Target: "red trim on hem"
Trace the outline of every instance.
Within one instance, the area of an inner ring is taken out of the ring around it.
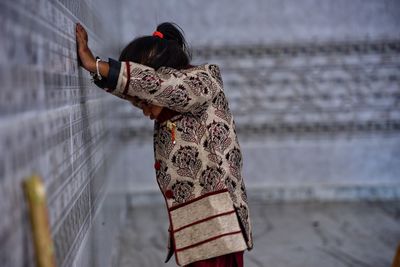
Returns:
[[[220,238],[225,236],[237,234],[242,233],[240,229],[239,231],[232,232],[223,234],[207,239],[191,245],[177,249],[175,250],[176,254],[181,251],[189,249],[203,244]]]
[[[169,211],[173,211],[174,210],[190,204],[201,199],[209,196],[218,194],[228,192],[228,189],[220,189],[222,190],[215,191],[202,195],[201,196],[188,201],[187,202],[176,205],[168,209]]]
[[[177,264],[180,265],[180,264],[177,253],[175,252],[177,251],[176,246],[175,238],[172,232],[169,232],[170,236],[170,238],[172,238],[173,247],[175,259]],[[170,212],[168,212],[168,215],[170,223],[171,228],[173,229],[172,217],[171,216]],[[168,203],[166,198],[164,196],[164,198],[166,202],[167,207],[168,207]]]
[[[170,230],[171,227],[172,230],[174,227],[172,220],[171,214],[168,209],[168,201],[166,197],[163,192],[163,195],[168,212],[168,217],[170,224],[170,228],[168,229],[169,235],[171,236],[169,236],[172,240],[172,242],[174,253],[176,263],[180,266],[179,260],[176,251],[176,247],[175,238],[173,234]],[[158,184],[161,191],[162,193],[163,191],[161,185],[159,183],[157,179],[156,179]]]
[[[197,224],[213,219],[217,217],[228,215],[236,212],[234,211],[236,210],[233,210],[226,212],[210,216],[205,218],[191,223],[183,226],[177,229],[173,230],[173,233],[175,233],[182,230],[186,228],[194,225]]]
[[[164,193],[163,188],[160,184],[157,178],[156,181],[164,198],[166,207],[167,207],[169,223],[170,223],[170,227],[168,230],[169,237],[171,238],[172,242],[173,249],[174,253],[173,252],[175,259],[176,263],[180,266],[180,263],[176,252],[176,247],[175,238],[170,229],[173,229],[174,227],[172,220],[172,218],[168,208],[168,201]],[[167,248],[168,250],[168,247]],[[169,254],[169,251],[168,252]]]
[[[130,79],[130,66],[129,62],[125,62],[126,64],[127,76],[127,80],[123,93],[123,95],[126,95],[128,91],[129,87]]]

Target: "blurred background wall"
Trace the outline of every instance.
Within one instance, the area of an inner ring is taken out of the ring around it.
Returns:
[[[175,21],[185,30],[188,41],[193,46],[195,63],[213,62],[220,65],[226,93],[234,115],[244,155],[244,175],[248,188],[256,189],[258,195],[270,200],[311,199],[357,199],[390,198],[399,196],[400,170],[400,68],[400,2],[395,0],[375,1],[335,1],[293,0],[211,1],[136,1],[122,0],[122,41],[127,44],[135,35],[144,35],[152,33],[158,23],[165,21]],[[140,191],[144,188],[155,191],[152,166],[152,149],[134,143],[123,158],[132,162],[142,162],[137,168],[132,166],[125,176],[130,178],[123,190]],[[140,117],[131,119],[124,130],[129,140],[144,140],[136,136],[150,136],[151,125],[143,122]],[[142,168],[145,159],[149,168]],[[134,150],[142,153],[129,153]]]
[[[80,21],[89,31],[90,44],[95,54],[105,59],[110,56],[116,58],[121,48],[136,36],[151,34],[159,22],[174,21],[183,28],[194,52],[194,63],[214,62],[221,66],[225,89],[237,126],[244,157],[244,174],[250,197],[271,201],[396,199],[400,198],[400,2],[395,0],[318,1],[314,0],[188,1],[70,0],[0,1],[0,75],[2,83],[0,93],[0,213],[0,266],[33,266],[30,230],[21,188],[22,180],[33,173],[41,175],[46,183],[52,232],[59,266],[110,266],[117,245],[113,242],[118,226],[123,221],[127,200],[136,205],[149,201],[162,202],[154,177],[152,150],[152,123],[143,119],[141,112],[121,100],[109,96],[91,84],[88,73],[77,66],[74,31],[75,22]]]

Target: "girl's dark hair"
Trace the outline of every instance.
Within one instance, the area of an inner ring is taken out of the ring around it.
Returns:
[[[120,61],[130,61],[142,64],[157,69],[163,66],[178,69],[183,69],[188,67],[191,57],[189,49],[184,37],[183,31],[176,23],[166,22],[157,26],[156,30],[163,34],[163,38],[156,36],[144,36],[136,38],[123,49],[119,58]]]

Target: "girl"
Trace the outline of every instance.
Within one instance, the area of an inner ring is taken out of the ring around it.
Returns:
[[[161,23],[152,35],[137,38],[124,48],[118,61],[111,59],[107,62],[95,58],[88,46],[88,37],[86,31],[79,23],[76,27],[76,33],[79,57],[84,68],[94,74],[96,84],[110,93],[130,101],[136,106],[142,109],[144,114],[155,120],[154,135],[154,166],[159,187],[164,197],[169,217],[169,251],[166,262],[175,253],[176,262],[180,266],[243,266],[243,251],[252,248],[252,234],[244,182],[241,176],[242,157],[233,119],[223,90],[220,72],[217,65],[211,64],[193,66],[189,64],[190,56],[182,33],[174,23]]]

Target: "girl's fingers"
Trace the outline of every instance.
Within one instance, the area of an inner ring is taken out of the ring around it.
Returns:
[[[82,29],[80,25],[81,24],[77,24],[76,31],[76,38],[78,45],[79,46],[83,46],[87,43],[85,39],[84,32],[83,34]]]
[[[79,41],[83,43],[87,42],[88,41],[88,37],[86,31],[83,27],[83,26],[78,23],[76,25],[76,30],[77,38],[79,38]]]
[[[84,34],[83,33],[84,30],[80,24],[77,24],[76,28],[76,32],[80,34]]]
[[[84,36],[87,35],[86,31],[83,26],[79,23],[77,23],[77,30],[81,32]]]
[[[82,43],[82,38],[78,32],[77,35],[77,41],[80,46]]]

